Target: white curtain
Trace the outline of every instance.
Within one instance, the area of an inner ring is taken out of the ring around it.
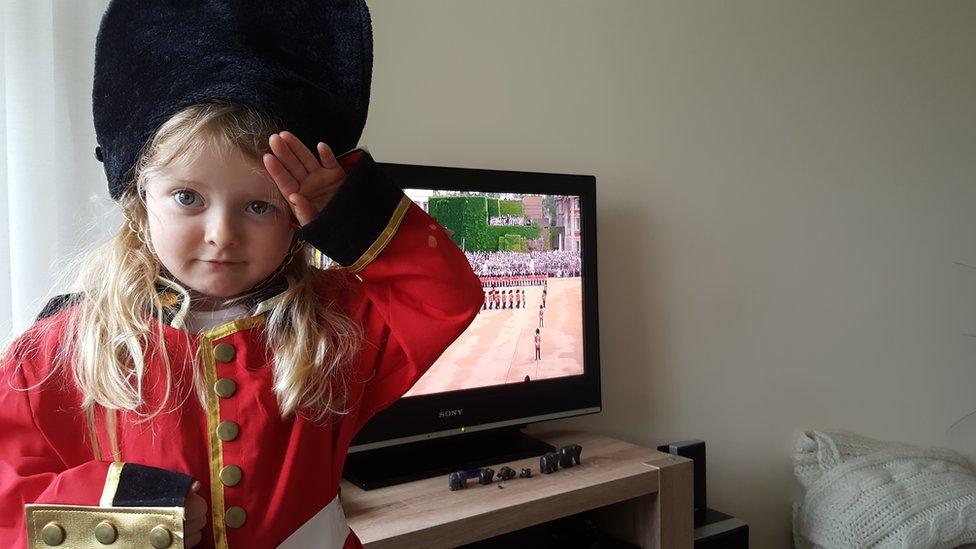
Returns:
[[[59,281],[65,259],[80,252],[85,247],[105,238],[121,221],[108,194],[102,165],[94,157],[95,138],[91,103],[94,45],[101,16],[107,4],[106,0],[2,0],[0,11],[0,162],[0,345],[30,325],[49,297],[68,291]]]

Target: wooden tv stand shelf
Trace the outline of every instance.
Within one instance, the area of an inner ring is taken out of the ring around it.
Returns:
[[[468,479],[468,488],[451,492],[446,475],[364,492],[344,479],[341,484],[341,501],[348,524],[356,532],[366,549],[454,547],[504,534],[574,514],[591,511],[602,531],[617,539],[646,548],[691,548],[693,544],[693,465],[691,460],[592,433],[564,430],[528,433],[555,446],[577,443],[582,445],[581,464],[546,475],[539,473],[539,457],[490,465],[496,472],[505,464],[519,472],[522,467],[531,467],[533,476],[481,485],[474,479]]]

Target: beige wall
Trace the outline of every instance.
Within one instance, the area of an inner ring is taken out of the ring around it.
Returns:
[[[792,474],[791,449],[800,429],[839,427],[882,438],[955,447],[976,460],[976,415],[949,432],[950,424],[976,408],[976,336],[976,297],[976,267],[976,250],[976,2],[727,2],[371,0],[376,45],[373,96],[365,143],[381,161],[596,175],[597,183],[604,413],[551,426],[582,426],[646,445],[699,437],[708,442],[710,505],[748,521],[756,548],[789,547],[791,503],[801,492]]]

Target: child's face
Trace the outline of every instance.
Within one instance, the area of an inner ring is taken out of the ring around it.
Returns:
[[[148,183],[146,190],[150,236],[154,248],[165,267],[183,284],[205,295],[216,297],[232,297],[245,292],[275,271],[281,264],[290,247],[294,231],[290,222],[290,208],[266,172],[253,170],[259,165],[246,160],[242,155],[232,154],[220,159],[217,155],[201,154],[194,163],[173,165]]]

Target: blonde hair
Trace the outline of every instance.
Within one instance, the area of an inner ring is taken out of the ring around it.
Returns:
[[[252,109],[229,103],[206,103],[186,107],[164,123],[144,149],[134,169],[133,181],[117,202],[127,221],[108,239],[77,259],[72,291],[83,292],[83,298],[67,310],[66,326],[51,372],[66,365],[81,394],[96,458],[101,454],[93,426],[96,406],[104,407],[113,453],[118,453],[115,429],[115,411],[134,414],[137,422],[150,420],[171,405],[175,411],[191,393],[174,382],[174,368],[192,367],[194,391],[202,407],[215,396],[205,388],[199,354],[188,364],[171,364],[164,336],[164,306],[156,286],[159,277],[170,278],[153,250],[149,237],[145,187],[154,175],[176,162],[189,162],[201,154],[241,154],[259,170],[269,135],[280,129],[275,120]],[[261,334],[272,353],[273,388],[283,418],[295,413],[316,422],[347,413],[348,367],[363,341],[362,327],[340,311],[333,310],[326,296],[346,290],[349,276],[338,268],[320,269],[311,264],[311,249],[297,239],[279,269],[247,294],[224,302],[244,300],[274,280],[288,279],[289,285],[268,313]],[[147,402],[142,390],[150,341],[158,344],[158,352],[165,366],[165,397],[158,403]],[[157,321],[154,340],[150,338],[152,315]]]

